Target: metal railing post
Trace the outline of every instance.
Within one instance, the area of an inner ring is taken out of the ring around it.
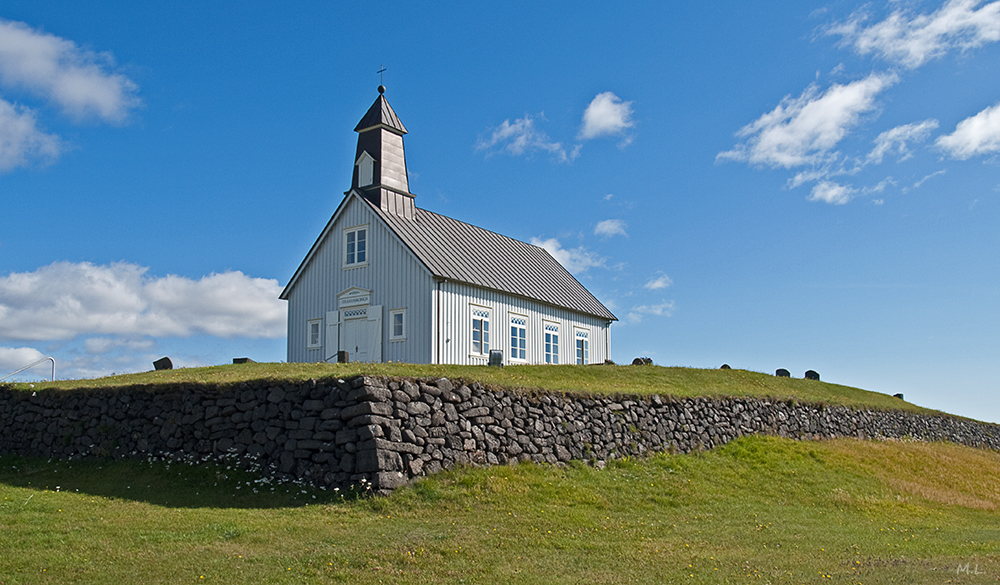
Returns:
[[[41,359],[15,371],[8,375],[1,378],[0,377],[0,381],[4,380],[13,376],[23,371],[31,368],[43,362],[47,361],[51,361],[51,376],[50,381],[54,382],[54,375],[55,361],[53,357],[45,357]]]

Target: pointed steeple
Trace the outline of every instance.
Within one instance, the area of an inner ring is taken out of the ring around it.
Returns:
[[[408,189],[408,179],[403,142],[403,136],[407,131],[384,96],[385,87],[380,84],[378,97],[357,125],[354,131],[359,132],[352,186],[367,199],[384,210],[409,218],[413,217],[413,196]]]
[[[380,85],[378,89],[380,94],[353,131],[360,132],[379,126],[383,126],[387,129],[401,135],[407,133],[407,131],[400,121],[398,117],[387,101],[384,95],[385,87]]]

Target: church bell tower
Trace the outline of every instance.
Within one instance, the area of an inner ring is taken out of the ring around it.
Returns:
[[[403,142],[403,136],[407,131],[384,96],[385,88],[382,84],[378,88],[379,95],[354,130],[359,134],[352,183],[352,188],[381,209],[410,219],[414,218],[414,195],[408,191],[408,179]]]

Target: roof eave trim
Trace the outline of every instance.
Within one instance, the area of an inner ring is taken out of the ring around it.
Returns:
[[[432,274],[437,281],[448,283],[454,283],[477,288],[483,290],[490,291],[536,303],[549,307],[587,316],[594,317],[606,320],[610,322],[619,321],[610,311],[605,308],[608,314],[600,314],[583,311],[574,308],[511,292],[499,289],[436,274],[431,270]]]

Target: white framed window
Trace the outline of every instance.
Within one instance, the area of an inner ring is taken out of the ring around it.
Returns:
[[[389,311],[389,320],[390,334],[389,336],[390,340],[405,340],[406,336],[406,328],[405,309],[394,309]]]
[[[520,315],[510,314],[510,359],[517,361],[526,361],[526,341],[527,317]]]
[[[322,345],[321,331],[322,323],[322,319],[312,319],[307,321],[307,349],[319,349]]]
[[[475,306],[471,306],[472,325],[471,352],[474,355],[488,355],[490,348],[490,309],[485,307]]]
[[[581,365],[590,363],[589,360],[589,330],[576,328],[575,333],[576,359],[576,363]]]
[[[559,364],[559,324],[547,321],[543,323],[544,339],[544,345],[545,363],[550,364]]]
[[[344,229],[344,267],[351,267],[365,265],[368,263],[368,225]]]

